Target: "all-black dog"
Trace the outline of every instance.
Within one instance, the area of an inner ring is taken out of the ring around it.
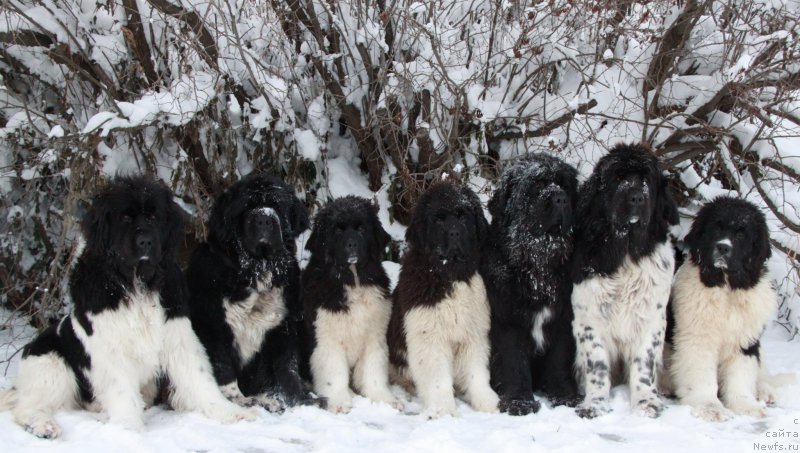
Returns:
[[[311,343],[310,366],[316,394],[327,399],[327,408],[334,412],[348,412],[351,406],[350,378],[352,374],[352,386],[367,398],[388,403],[398,408],[403,407],[391,393],[388,386],[388,351],[386,341],[386,333],[391,311],[391,302],[388,297],[389,279],[382,265],[381,258],[390,238],[381,225],[377,215],[377,207],[364,198],[348,196],[330,202],[316,214],[312,232],[306,247],[312,254],[308,265],[302,274],[303,300],[306,327]]]
[[[409,249],[403,259],[402,268],[394,295],[388,338],[393,375],[396,382],[406,385],[411,378],[427,414],[432,417],[455,413],[454,387],[464,393],[472,408],[486,412],[497,412],[498,397],[491,387],[488,367],[490,346],[488,336],[490,324],[489,305],[483,280],[478,271],[482,246],[488,227],[477,195],[469,189],[449,182],[432,185],[420,198],[406,233]]]
[[[555,157],[544,154],[534,154],[521,159],[504,171],[497,189],[488,205],[492,218],[481,267],[491,307],[492,325],[490,333],[492,348],[491,363],[492,385],[501,398],[500,409],[513,415],[522,415],[537,411],[540,405],[533,397],[533,390],[542,390],[557,403],[570,403],[578,396],[574,375],[575,342],[571,326],[573,316],[570,298],[572,287],[569,265],[572,248],[572,222],[577,190],[577,170]]]
[[[14,420],[36,436],[50,438],[60,435],[60,428],[52,416],[57,411],[92,404],[108,413],[110,421],[137,430],[143,428],[142,410],[155,401],[161,376],[167,376],[171,385],[170,403],[177,409],[202,411],[205,415],[226,422],[255,418],[254,414],[227,401],[216,386],[208,359],[189,322],[185,282],[174,255],[182,230],[182,213],[172,199],[172,192],[162,183],[147,177],[116,177],[93,201],[82,224],[86,244],[70,275],[69,291],[73,304],[72,313],[44,331],[24,349],[15,389],[0,395],[0,405],[13,407]]]
[[[192,256],[187,273],[191,297],[191,323],[209,354],[217,381],[228,398],[246,404],[261,404],[272,410],[279,410],[282,404],[294,405],[309,397],[299,373],[300,334],[302,327],[302,310],[299,299],[299,267],[295,255],[295,238],[309,226],[308,211],[289,186],[275,177],[256,174],[245,177],[225,191],[215,203],[208,224],[208,240],[197,248]],[[275,396],[278,400],[266,396]]]

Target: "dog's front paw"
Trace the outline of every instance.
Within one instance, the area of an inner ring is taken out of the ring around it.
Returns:
[[[728,405],[728,407],[734,414],[750,416],[758,418],[763,418],[767,415],[764,407],[759,403],[757,401],[741,400]]]
[[[648,398],[637,401],[632,411],[637,415],[652,418],[657,418],[662,413],[665,408],[664,403],[657,398]]]
[[[502,398],[499,403],[499,410],[504,413],[514,416],[522,416],[538,412],[541,406],[541,404],[533,398],[529,399],[518,399]]]
[[[556,395],[548,397],[550,402],[553,407],[564,406],[574,408],[580,404],[582,400],[579,396],[575,395]]]
[[[758,387],[758,400],[763,402],[769,407],[774,406],[777,398],[777,392],[773,386],[765,382],[759,382]]]
[[[607,414],[611,412],[611,407],[606,399],[594,399],[592,400],[584,401],[577,406],[575,410],[577,415],[583,418],[592,419]]]
[[[337,396],[331,396],[327,397],[326,405],[326,409],[331,412],[336,414],[345,413],[349,413],[352,407],[352,400],[350,396],[341,395]]]
[[[479,395],[471,400],[471,405],[473,409],[480,412],[491,413],[497,413],[500,400],[494,391],[489,390],[489,391]]]
[[[285,409],[285,408],[282,402],[276,398],[266,395],[260,395],[254,398],[255,404],[262,407],[266,410],[271,413],[282,413]]]
[[[710,402],[700,405],[692,406],[692,415],[703,419],[707,421],[718,422],[729,420],[733,417],[733,413],[722,405],[720,402]]]
[[[238,406],[234,404],[230,404],[229,406],[219,408],[211,413],[205,413],[208,417],[216,420],[224,424],[229,424],[241,421],[253,421],[257,419],[258,414],[256,409],[252,408],[246,408]]]
[[[24,425],[25,430],[39,438],[48,439],[53,439],[58,438],[61,434],[61,430],[58,424],[52,419],[43,419],[39,420],[33,420]]]

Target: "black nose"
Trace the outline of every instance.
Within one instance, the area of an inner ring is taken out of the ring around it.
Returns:
[[[148,251],[152,248],[153,244],[153,239],[152,235],[148,233],[141,232],[137,234],[135,240],[136,246],[139,251],[144,252]]]
[[[455,228],[451,228],[448,232],[448,238],[452,241],[456,241],[460,239],[461,233],[459,229]]]
[[[567,194],[562,191],[555,193],[552,197],[552,201],[554,206],[559,208],[563,208],[567,207],[568,201]]]
[[[715,251],[721,256],[727,257],[731,254],[732,248],[730,244],[724,242],[720,242],[715,245]]]
[[[345,243],[345,247],[346,251],[350,254],[354,254],[357,253],[358,249],[358,242],[354,239],[347,239]]]
[[[644,205],[645,201],[644,193],[638,192],[637,193],[633,193],[629,195],[629,202],[631,206],[639,207],[640,206]]]

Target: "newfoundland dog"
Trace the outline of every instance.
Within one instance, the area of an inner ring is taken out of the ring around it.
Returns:
[[[308,211],[288,185],[273,176],[252,174],[235,183],[216,200],[208,224],[208,239],[193,252],[187,272],[190,293],[192,325],[209,355],[217,382],[227,397],[241,404],[260,404],[273,411],[281,410],[284,405],[294,405],[309,397],[299,373],[299,357],[302,311],[299,299],[299,267],[295,255],[295,238],[309,226]]]
[[[478,197],[469,189],[450,182],[441,182],[430,187],[419,199],[405,236],[409,249],[403,259],[398,284],[395,290],[388,337],[393,377],[399,383],[407,385],[409,376],[422,400],[425,412],[432,417],[455,413],[454,387],[463,392],[474,409],[486,412],[497,412],[499,399],[490,386],[489,361],[489,346],[490,311],[483,280],[478,271],[482,244],[488,228]]]
[[[328,203],[315,217],[313,230],[306,246],[311,253],[310,262],[302,274],[304,318],[311,343],[310,367],[316,394],[327,399],[327,408],[334,412],[348,412],[351,406],[350,376],[354,388],[367,398],[388,403],[398,408],[403,407],[388,389],[388,352],[386,335],[391,309],[389,294],[389,279],[383,267],[381,258],[390,238],[381,225],[377,215],[377,207],[364,198],[348,196]]]
[[[513,415],[522,415],[537,411],[539,407],[533,396],[533,390],[541,390],[557,403],[572,403],[577,395],[573,367],[575,359],[575,343],[571,326],[573,316],[570,298],[572,283],[570,276],[569,261],[572,251],[572,222],[577,189],[577,170],[555,157],[544,154],[534,154],[518,160],[503,173],[497,189],[488,205],[492,218],[481,267],[491,308],[491,384],[501,397],[500,409]]]
[[[36,436],[47,438],[58,437],[60,429],[53,417],[56,411],[90,404],[108,413],[110,422],[134,429],[143,429],[142,413],[145,405],[152,404],[158,392],[158,380],[163,373],[172,385],[170,402],[175,409],[197,411],[224,422],[255,418],[254,414],[226,400],[215,384],[208,358],[190,325],[184,278],[174,257],[182,232],[182,213],[172,199],[172,193],[164,184],[142,176],[114,178],[104,191],[95,196],[82,225],[86,244],[70,275],[69,288],[74,310],[57,324],[49,327],[24,348],[16,386],[0,399],[12,402],[14,420]]]
[[[720,197],[702,207],[684,241],[689,251],[688,260],[679,268],[674,281],[671,305],[675,323],[672,338],[673,356],[666,361],[676,392],[682,403],[692,406],[694,414],[707,420],[725,420],[736,414],[764,417],[765,413],[761,400],[771,402],[773,398],[764,362],[760,357],[759,338],[777,308],[777,298],[766,274],[766,261],[770,255],[769,235],[764,215],[753,205],[745,201],[727,197]]]
[[[611,384],[611,375],[620,369],[627,374],[632,408],[642,416],[657,417],[664,407],[657,393],[656,374],[661,361],[666,324],[666,312],[675,260],[668,234],[670,226],[678,223],[678,213],[656,156],[642,146],[619,144],[599,160],[592,174],[580,189],[576,215],[575,244],[572,263],[573,288],[572,301],[574,312],[573,332],[577,341],[576,365],[586,397],[577,410],[581,416],[593,417],[609,411],[608,401]]]

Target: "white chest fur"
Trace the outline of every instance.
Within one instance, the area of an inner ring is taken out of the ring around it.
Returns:
[[[707,287],[701,283],[698,266],[688,261],[681,266],[676,275],[673,296],[674,309],[676,320],[676,336],[681,340],[684,336],[695,337],[700,336],[704,337],[703,343],[709,347],[728,348],[737,351],[741,347],[747,347],[759,338],[765,326],[775,313],[777,301],[776,295],[767,278],[762,278],[754,288],[743,290],[732,290],[726,285],[718,287]]]
[[[284,301],[282,288],[274,288],[271,284],[271,275],[259,282],[257,286],[246,299],[234,303],[227,299],[223,300],[223,305],[225,312],[225,318],[232,331],[242,364],[246,364],[260,349],[265,334],[270,330],[278,326],[284,319],[287,313],[287,308]]]
[[[405,315],[406,332],[418,332],[425,336],[439,337],[453,343],[470,342],[486,336],[490,325],[489,308],[484,282],[477,272],[468,282],[459,281],[455,283],[450,294],[435,305],[415,307]]]
[[[87,334],[75,317],[72,317],[73,328],[76,334],[86,347],[93,361],[93,367],[95,361],[114,364],[117,369],[142,384],[160,371],[160,354],[168,334],[165,314],[160,302],[158,293],[150,292],[134,292],[127,296],[127,303],[114,310],[105,310],[99,313],[87,315],[91,324],[92,334]]]
[[[317,309],[316,318],[314,323],[315,331],[315,336],[319,345],[330,343],[337,344],[344,349],[347,357],[348,365],[352,367],[361,355],[364,349],[369,343],[377,341],[384,341],[391,311],[391,303],[377,286],[368,286],[345,286],[345,295],[347,302],[348,310],[341,312],[333,312],[323,309]]]
[[[533,328],[531,333],[535,343],[537,351],[542,352],[546,346],[546,341],[543,330],[545,324],[549,321],[552,316],[552,313],[549,307],[545,307],[535,318]]]

